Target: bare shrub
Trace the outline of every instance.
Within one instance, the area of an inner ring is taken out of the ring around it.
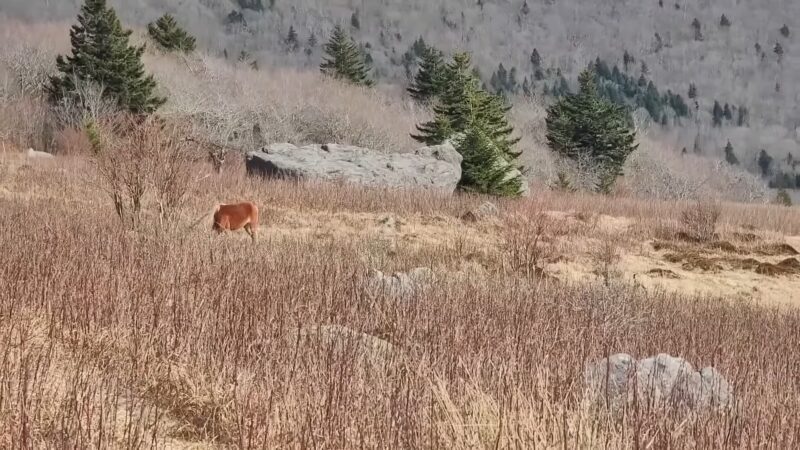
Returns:
[[[26,45],[22,45],[5,51],[0,50],[0,64],[5,66],[11,75],[16,89],[11,92],[21,96],[39,97],[43,95],[46,87],[49,82],[49,76],[55,72],[54,56],[39,48]]]
[[[530,217],[519,214],[510,215],[505,221],[502,231],[502,250],[512,271],[521,273],[528,277],[542,274],[542,265],[547,258],[551,257],[554,252],[553,244],[548,236],[553,233],[551,219],[539,211]]]
[[[184,128],[172,123],[166,123],[152,116],[146,118],[125,114],[121,114],[95,122],[88,122],[86,129],[94,154],[93,161],[106,192],[111,198],[117,215],[122,222],[135,228],[138,224],[146,195],[152,191],[161,223],[175,219],[194,181],[191,175],[191,169],[195,159],[189,144],[183,137]]]
[[[55,119],[62,128],[69,127],[78,128],[83,126],[88,121],[98,122],[99,121],[114,120],[113,117],[119,115],[120,111],[115,100],[105,94],[105,88],[101,85],[92,81],[82,80],[74,76],[75,91],[61,99],[53,108],[52,112]]]
[[[683,232],[688,239],[700,242],[706,242],[714,239],[717,222],[721,214],[721,207],[718,203],[712,202],[697,202],[684,210],[681,214],[681,223]]]
[[[602,278],[605,286],[609,286],[611,280],[620,276],[620,272],[618,269],[618,265],[621,259],[621,255],[620,248],[616,240],[618,237],[614,236],[604,235],[595,243],[590,248],[589,254],[593,264],[593,272],[597,275]]]

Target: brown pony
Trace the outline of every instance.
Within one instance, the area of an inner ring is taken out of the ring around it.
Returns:
[[[221,204],[216,207],[213,217],[214,222],[212,228],[219,233],[226,231],[237,231],[243,227],[255,243],[258,225],[258,208],[253,202],[244,202],[235,204]]]

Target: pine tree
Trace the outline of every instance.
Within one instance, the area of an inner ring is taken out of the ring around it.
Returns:
[[[357,8],[352,14],[351,17],[351,25],[354,29],[358,30],[360,29],[360,25],[359,12]]]
[[[546,120],[547,130],[547,138],[550,148],[560,156],[576,160],[587,159],[592,162],[600,175],[600,179],[595,189],[600,192],[609,192],[617,177],[622,174],[622,168],[627,158],[638,146],[635,142],[635,131],[630,117],[625,108],[600,97],[595,84],[595,73],[591,70],[585,70],[579,77],[580,90],[578,94],[568,95],[549,108]]]
[[[725,159],[729,164],[734,165],[738,165],[739,161],[734,152],[734,149],[730,141],[728,141],[724,149]]]
[[[407,90],[411,97],[420,102],[428,102],[440,94],[443,88],[443,78],[445,66],[443,53],[437,49],[426,45],[422,53],[418,58],[418,70],[413,80],[411,85]]]
[[[780,188],[776,194],[775,203],[782,206],[790,207],[792,206],[792,202],[791,198],[785,188]]]
[[[165,14],[156,21],[151,23],[147,26],[150,37],[166,50],[175,50],[188,53],[195,50],[195,38],[191,36],[177,24],[173,16],[169,14]]]
[[[520,154],[512,149],[520,138],[512,138],[513,129],[506,118],[511,106],[506,104],[502,97],[490,94],[480,87],[481,82],[471,67],[471,59],[468,53],[457,53],[445,67],[443,74],[443,88],[433,107],[434,120],[416,126],[419,134],[412,134],[412,138],[428,145],[437,145],[454,137],[454,145],[464,158],[462,165],[462,179],[460,186],[465,189],[500,195],[516,195],[520,192],[509,192],[513,186],[521,186],[521,175],[513,165]]]
[[[314,33],[312,32],[309,37],[306,44],[305,53],[307,56],[311,56],[317,44],[317,39]]]
[[[733,114],[729,104],[725,103],[723,110],[723,117],[727,120],[731,122],[733,118]]]
[[[537,49],[535,48],[534,48],[531,54],[530,60],[532,65],[534,69],[540,69],[541,67],[542,60],[540,55]]]
[[[737,125],[741,127],[746,125],[748,120],[748,110],[745,106],[741,106],[738,108],[737,117]]]
[[[284,42],[286,46],[286,50],[289,52],[296,52],[299,50],[300,46],[297,33],[291,24],[288,32],[287,36]]]
[[[339,79],[345,80],[357,85],[372,86],[374,82],[368,77],[369,67],[365,61],[365,56],[340,25],[335,25],[330,39],[323,48],[328,55],[320,66],[321,73]]]
[[[697,98],[697,89],[694,83],[690,83],[689,89],[688,92],[688,98],[693,99]]]
[[[527,75],[524,79],[522,86],[523,94],[526,96],[530,97],[533,95],[533,91],[531,83],[530,83],[528,78]]]
[[[62,75],[50,76],[49,96],[51,101],[58,102],[67,97],[73,97],[76,91],[76,81],[92,81],[104,86],[104,96],[112,96],[120,107],[134,113],[152,113],[167,100],[155,95],[156,83],[153,77],[145,74],[141,58],[146,47],[134,47],[129,45],[129,37],[133,31],[123,29],[114,10],[106,5],[106,0],[85,0],[78,16],[78,24],[73,26],[70,31],[72,54],[64,58],[61,54],[57,58],[57,68]]]
[[[713,126],[720,127],[722,124],[722,120],[724,116],[724,112],[721,106],[716,99],[712,111],[712,122]]]
[[[757,159],[757,163],[761,171],[762,176],[766,178],[770,175],[771,171],[771,167],[773,162],[773,158],[765,151],[767,150],[762,149],[759,154]]]
[[[697,41],[703,41],[703,36],[701,28],[701,24],[697,18],[695,18],[692,23],[692,27],[694,31],[694,40]]]
[[[720,26],[723,27],[730,27],[731,25],[731,23],[724,13],[723,13],[720,19]]]
[[[787,25],[785,24],[780,28],[780,32],[781,34],[784,38],[788,38],[790,34],[790,31]]]
[[[778,62],[780,63],[784,54],[784,51],[782,46],[778,41],[775,45],[773,50],[775,54],[776,54],[778,58]]]
[[[529,14],[530,10],[527,0],[524,0],[523,4],[521,8],[521,12],[524,16],[525,15]]]
[[[462,190],[469,192],[507,196],[518,196],[522,190],[522,181],[520,176],[512,172],[513,166],[506,161],[490,136],[484,128],[484,124],[479,123],[467,129],[463,136],[454,140],[455,148],[462,156],[462,177],[459,184]]]
[[[629,54],[627,50],[625,50],[623,56],[623,60],[624,70],[627,72],[629,69],[630,64],[634,63],[635,59]]]

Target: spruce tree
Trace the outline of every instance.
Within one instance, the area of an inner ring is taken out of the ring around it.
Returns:
[[[726,16],[725,14],[722,14],[720,21],[720,26],[723,27],[729,27],[731,26],[731,22],[730,21]]]
[[[73,26],[70,31],[72,54],[64,58],[61,54],[57,58],[57,69],[61,74],[50,77],[49,96],[51,101],[59,102],[66,98],[71,97],[77,101],[76,90],[76,81],[91,81],[104,86],[103,95],[113,97],[120,107],[134,113],[152,113],[167,100],[155,95],[156,83],[152,75],[146,75],[141,57],[146,47],[131,47],[128,42],[132,31],[123,29],[115,11],[106,5],[106,0],[85,0],[78,16],[78,24]]]
[[[759,154],[757,159],[757,163],[761,171],[762,176],[766,178],[770,175],[771,171],[771,167],[773,162],[773,158],[765,151],[767,150],[762,149]]]
[[[323,49],[328,55],[320,66],[320,69],[323,74],[339,79],[345,80],[357,85],[368,86],[372,86],[373,82],[368,76],[369,68],[365,61],[365,55],[360,50],[353,40],[349,37],[340,25],[336,25],[333,30],[330,40],[324,45]]]
[[[299,50],[300,46],[297,33],[292,24],[290,27],[285,40],[286,50],[288,52],[296,52]]]
[[[520,138],[512,138],[513,129],[506,116],[511,107],[499,96],[490,94],[481,87],[481,83],[471,67],[471,57],[466,53],[457,53],[445,67],[443,74],[443,88],[433,107],[434,120],[416,126],[420,134],[412,134],[412,138],[428,145],[437,145],[454,137],[454,146],[463,155],[461,188],[496,195],[517,195],[521,186],[521,175],[514,163],[520,154],[512,149]]]
[[[418,56],[418,70],[413,80],[411,85],[407,90],[411,97],[420,102],[428,102],[441,93],[444,85],[443,79],[445,66],[444,57],[441,51],[432,47],[426,45],[422,51],[421,56]]]
[[[724,106],[723,111],[723,116],[726,120],[731,121],[732,121],[733,117],[733,113],[729,104],[727,102]]]
[[[595,188],[598,192],[609,192],[617,177],[622,174],[622,168],[627,158],[638,146],[635,142],[635,134],[630,117],[625,108],[600,97],[595,84],[595,75],[593,70],[589,69],[582,72],[579,78],[580,91],[576,94],[568,95],[550,107],[546,119],[548,144],[554,152],[563,157],[575,160],[587,159],[593,163],[600,176],[599,181]]]
[[[530,58],[532,66],[536,69],[540,69],[541,67],[542,60],[540,55],[537,49],[535,47],[533,50]]]
[[[719,127],[722,125],[722,121],[724,116],[724,110],[716,99],[712,111],[712,122],[713,126]]]
[[[697,89],[694,83],[690,83],[689,89],[688,92],[688,96],[690,99],[694,99],[697,98]]]
[[[178,25],[173,16],[166,14],[156,21],[148,24],[148,32],[151,38],[157,42],[160,46],[166,50],[175,50],[188,53],[195,50],[195,38],[190,35]]]
[[[307,41],[305,50],[304,51],[307,56],[311,56],[317,44],[317,39],[314,33],[312,32]]]
[[[701,28],[701,24],[697,18],[695,18],[692,23],[692,27],[694,30],[694,40],[697,41],[703,41],[703,36]]]
[[[729,140],[724,149],[725,161],[732,165],[738,165],[739,161],[734,152],[733,146]]]
[[[783,37],[788,38],[790,34],[790,31],[787,25],[785,24],[780,28],[780,32]]]

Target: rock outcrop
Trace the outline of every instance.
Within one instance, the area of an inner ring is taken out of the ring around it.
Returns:
[[[437,146],[423,147],[412,153],[384,153],[358,147],[330,144],[299,147],[288,143],[270,145],[258,151],[246,153],[246,164],[248,173],[274,178],[337,180],[365,185],[401,188],[414,188],[435,189],[453,193],[461,177],[461,155],[448,143]]]
[[[692,410],[707,408],[723,408],[731,406],[733,401],[733,388],[723,376],[714,368],[708,367],[698,371],[686,360],[666,354],[659,354],[652,357],[636,360],[628,354],[619,353],[587,365],[584,372],[584,380],[586,387],[586,400],[595,405],[607,405],[611,411],[620,411],[625,404],[629,404],[635,400],[642,406],[652,408],[674,407]]]

